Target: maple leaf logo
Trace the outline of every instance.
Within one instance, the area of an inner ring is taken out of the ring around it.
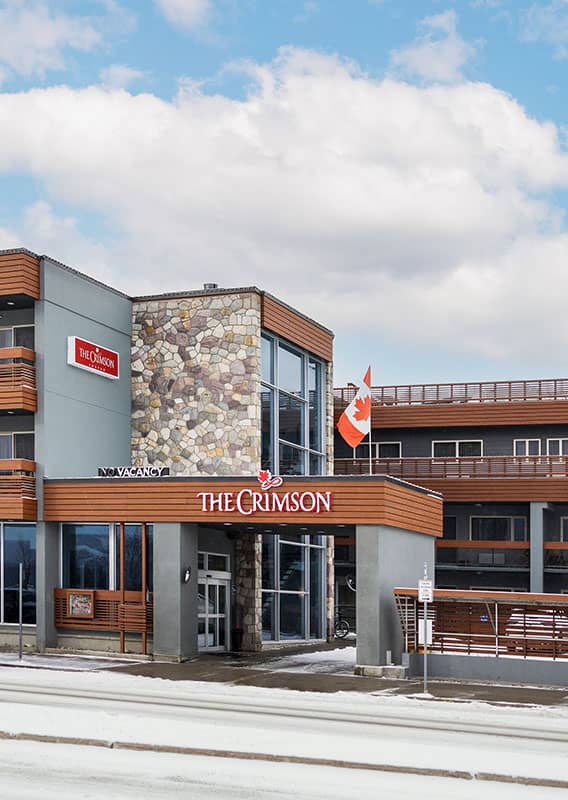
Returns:
[[[371,399],[368,394],[365,398],[355,398],[355,406],[356,410],[354,414],[354,419],[357,421],[365,421],[369,419],[371,411]]]
[[[272,488],[276,488],[282,485],[283,479],[279,476],[273,476],[269,470],[259,470],[258,475],[258,480],[261,484],[261,488],[266,491]]]

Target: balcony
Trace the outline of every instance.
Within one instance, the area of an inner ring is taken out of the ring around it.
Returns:
[[[495,541],[481,541],[437,540],[436,545],[436,564],[437,568],[466,569],[515,570],[530,570],[530,547],[528,542]]]
[[[0,414],[10,411],[22,413],[34,413],[37,409],[37,393],[36,386],[35,353],[27,348],[18,347],[0,348]]]
[[[9,251],[0,251],[0,308],[4,308],[7,300],[10,308],[26,307],[33,305],[33,301],[40,298],[40,279],[39,258],[28,251],[22,250],[11,250]]]
[[[565,502],[568,489],[568,456],[481,456],[483,457],[372,459],[371,464],[373,475],[385,474],[441,492],[445,501],[457,502],[480,501],[497,502],[519,501],[524,502],[536,501]],[[355,459],[334,459],[334,475],[369,475],[369,458]]]
[[[544,542],[544,569],[551,571],[564,571],[568,570],[568,542]]]
[[[555,424],[568,422],[568,379],[539,379],[535,380],[407,385],[371,387],[373,427],[384,428],[409,427],[430,427],[454,425],[471,426],[480,425]],[[334,394],[336,417],[350,403],[358,389],[353,386],[335,388]]]
[[[35,462],[24,459],[5,459],[0,461],[0,519],[6,520],[33,521],[37,519],[37,504],[35,478],[36,466]]]

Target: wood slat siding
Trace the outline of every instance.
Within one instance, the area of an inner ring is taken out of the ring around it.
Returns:
[[[372,421],[373,429],[417,428],[458,426],[463,427],[488,426],[494,425],[501,426],[560,424],[568,424],[568,400],[536,400],[528,401],[450,404],[441,404],[402,406],[372,405]],[[344,409],[343,405],[336,403],[334,416],[336,423]]]
[[[11,388],[7,388],[0,386],[0,410],[22,410],[33,413],[37,412],[37,390],[24,386]]]
[[[26,295],[36,300],[40,299],[40,282],[39,259],[25,253],[11,253],[0,255],[0,296]]]
[[[332,492],[332,511],[319,514],[282,512],[271,513],[259,512],[249,516],[243,516],[237,513],[203,512],[198,492],[238,492],[241,488],[259,490],[258,483],[247,480],[150,480],[128,481],[100,479],[91,481],[45,481],[44,486],[44,519],[48,521],[95,522],[108,521],[141,522],[226,522],[256,524],[280,522],[321,525],[334,524],[389,525],[435,536],[442,536],[442,499],[411,488],[383,480],[318,480],[302,481],[286,480],[278,494],[288,491]]]
[[[263,294],[261,304],[261,323],[262,327],[308,351],[328,362],[333,361],[333,335],[314,323],[267,295]]]
[[[568,503],[568,480],[564,479],[545,478],[539,479],[509,479],[505,478],[493,479],[452,479],[446,479],[420,480],[420,485],[433,490],[442,494],[445,502],[560,502]]]

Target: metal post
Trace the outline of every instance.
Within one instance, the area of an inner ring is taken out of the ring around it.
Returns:
[[[21,561],[19,564],[19,607],[18,611],[19,629],[19,659],[21,662],[23,655],[23,565]]]
[[[427,622],[428,604],[426,600],[423,605],[424,623],[424,636],[423,665],[424,669],[423,686],[423,691],[426,695],[428,691],[427,682],[427,664],[428,638],[427,634],[428,628]],[[428,572],[427,563],[424,563],[424,579],[428,580]]]

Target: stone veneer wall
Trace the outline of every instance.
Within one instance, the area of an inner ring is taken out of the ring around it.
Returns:
[[[242,637],[241,650],[246,651],[260,651],[262,647],[262,536],[255,533],[242,533],[236,540],[234,574],[233,579],[236,590],[233,626],[242,630]]]
[[[136,301],[133,305],[132,380],[133,388],[132,439],[132,458],[135,465],[168,465],[176,475],[255,475],[260,466],[260,295],[252,293],[207,294],[184,298]]]

